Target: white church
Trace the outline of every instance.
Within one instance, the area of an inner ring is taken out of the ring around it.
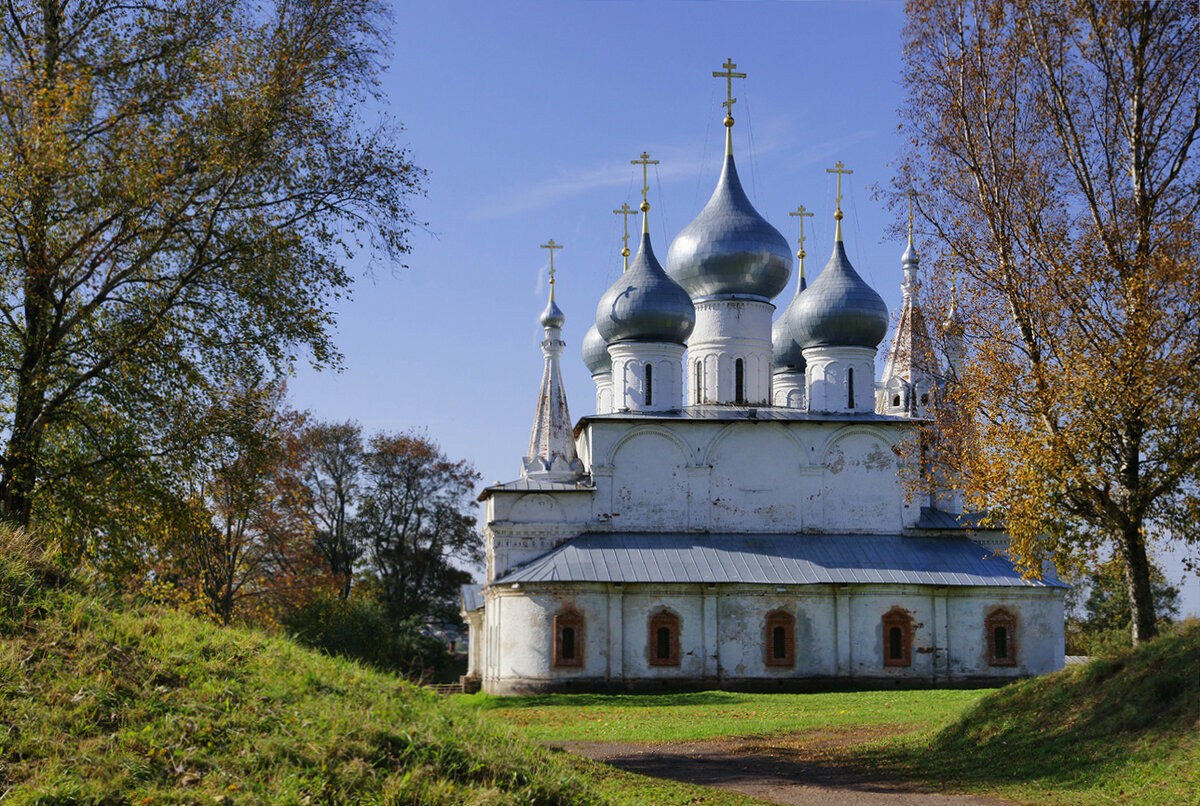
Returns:
[[[727,114],[724,164],[714,193],[699,214],[669,245],[665,271],[651,248],[645,182],[638,253],[598,303],[595,323],[583,338],[583,358],[596,384],[596,414],[571,422],[560,374],[565,316],[554,300],[552,271],[549,304],[541,317],[545,366],[529,448],[518,480],[485,488],[486,583],[463,588],[463,610],[471,635],[467,682],[499,695],[560,691],[692,688],[795,690],[848,686],[933,686],[987,683],[1057,670],[1064,663],[1064,585],[1055,579],[1024,579],[1005,556],[1006,535],[982,526],[953,493],[916,497],[904,479],[915,452],[907,450],[964,345],[955,316],[946,321],[946,354],[933,360],[919,297],[919,258],[910,233],[903,259],[903,302],[882,380],[875,381],[875,355],[890,326],[887,305],[851,266],[842,240],[840,179],[832,256],[811,285],[805,284],[802,238],[797,292],[776,319],[774,299],[789,284],[793,259],[786,239],[754,209],[740,185],[733,154],[732,117]]]

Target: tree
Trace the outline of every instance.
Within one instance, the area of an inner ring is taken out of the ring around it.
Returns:
[[[1069,643],[1074,645],[1067,653],[1090,655],[1106,654],[1120,647],[1129,647],[1131,619],[1123,565],[1120,557],[1112,557],[1077,582],[1068,599],[1070,614]],[[1152,597],[1160,625],[1170,625],[1179,615],[1180,590],[1168,580],[1160,567],[1151,559],[1150,570]]]
[[[292,610],[311,597],[305,595],[329,580],[320,573],[307,530],[299,529],[285,506],[288,489],[286,481],[295,470],[294,436],[302,419],[284,405],[285,388],[282,383],[251,383],[228,387],[212,406],[223,409],[220,421],[228,425],[223,433],[213,435],[209,466],[196,476],[190,491],[180,497],[175,508],[174,535],[163,545],[167,558],[164,568],[174,572],[195,590],[211,614],[224,625],[230,624],[237,613],[250,607],[261,610]],[[283,606],[290,597],[293,606]]]
[[[328,335],[331,302],[350,282],[338,260],[363,246],[395,258],[405,252],[412,217],[405,201],[422,180],[387,126],[366,130],[359,115],[372,94],[382,38],[382,5],[372,0],[254,3],[243,0],[82,0],[9,3],[0,19],[0,408],[5,445],[0,460],[0,517],[26,525],[46,484],[116,463],[130,464],[186,450],[204,438],[193,430],[164,427],[161,413],[182,407],[198,413],[224,380],[267,367],[281,372],[304,350],[320,365],[337,359]]]
[[[311,526],[315,549],[339,584],[339,596],[344,601],[349,598],[356,564],[362,553],[350,526],[357,495],[363,455],[361,426],[354,422],[336,424],[316,422],[304,429],[298,440],[299,468],[294,480],[296,492],[292,503]]]
[[[479,475],[466,461],[451,462],[429,438],[416,433],[398,434],[378,434],[370,439],[363,466],[364,486],[353,528],[382,587],[389,614],[397,620],[434,615],[443,618],[454,618],[459,586],[472,580],[471,575],[451,564],[451,560],[473,564],[482,560],[482,538],[475,528],[475,517],[464,513]]]
[[[968,347],[950,389],[939,445],[953,445],[952,470],[968,501],[1004,519],[1023,565],[1033,573],[1044,556],[1085,562],[1110,546],[1122,560],[1135,644],[1157,634],[1146,541],[1149,530],[1166,531],[1178,512],[1197,512],[1195,491],[1200,461],[1200,283],[1196,283],[1200,174],[1194,152],[1200,125],[1200,23],[1193,3],[1090,0],[910,0],[907,9],[904,125],[911,139],[902,169],[904,183],[924,189],[921,213],[960,275],[958,309]],[[1194,543],[1194,531],[1169,534]]]

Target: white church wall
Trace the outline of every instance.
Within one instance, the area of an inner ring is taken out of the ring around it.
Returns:
[[[711,531],[752,532],[775,532],[800,531],[803,527],[803,481],[798,472],[803,459],[803,447],[788,429],[769,423],[742,422],[728,427],[720,432],[702,464],[711,468],[708,501],[711,507],[710,526]]]
[[[849,675],[855,677],[908,679],[931,679],[935,677],[934,657],[936,644],[933,600],[929,589],[916,586],[854,585],[849,604]],[[883,616],[898,607],[909,614],[912,625],[909,666],[885,666],[885,636]]]
[[[696,324],[688,344],[687,382],[689,386],[688,400],[692,402],[730,404],[737,402],[735,384],[736,359],[743,360],[743,396],[745,405],[769,405],[772,352],[770,335],[774,305],[764,301],[711,299],[695,302]],[[703,396],[698,400],[694,387],[697,361],[702,365]]]
[[[721,679],[733,682],[751,679],[774,680],[792,678],[833,676],[836,672],[836,644],[834,600],[825,586],[803,586],[781,593],[772,588],[730,591],[727,586],[720,599],[719,619]],[[766,630],[768,615],[777,611],[785,612],[794,618],[794,664],[790,666],[767,665],[768,637]]]
[[[822,481],[813,515],[813,527],[820,531],[844,533],[870,533],[897,532],[905,526],[905,504],[910,511],[909,520],[915,523],[918,508],[905,501],[905,496],[890,435],[879,428],[860,425],[847,425],[832,434],[821,455]]]
[[[654,586],[628,586],[621,602],[623,629],[622,655],[624,677],[628,680],[670,680],[684,678],[702,679],[705,675],[705,639],[704,596],[699,586],[671,586],[665,590],[653,590]],[[650,655],[651,651],[650,620],[653,614],[668,611],[679,618],[679,665],[652,665]]]
[[[687,468],[690,463],[687,446],[670,430],[654,426],[643,426],[631,432],[613,448],[611,481],[612,497],[608,510],[614,529],[638,531],[685,531],[690,505],[689,476]]]
[[[951,675],[985,675],[999,677],[1023,677],[1048,673],[1063,668],[1065,647],[1064,622],[1064,601],[1062,590],[1045,588],[1021,589],[954,588],[947,595],[949,629],[948,663]],[[1002,606],[1015,616],[1014,636],[1016,663],[1010,667],[989,664],[986,622],[988,615]]]

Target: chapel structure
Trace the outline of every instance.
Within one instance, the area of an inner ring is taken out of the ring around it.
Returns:
[[[946,348],[937,355],[920,304],[920,261],[911,232],[901,262],[903,299],[882,380],[875,380],[875,357],[890,325],[886,304],[852,267],[843,242],[840,161],[832,254],[811,285],[806,282],[802,207],[798,291],[775,320],[775,299],[789,283],[794,264],[786,238],[754,209],[742,188],[734,161],[732,114],[725,114],[725,154],[716,189],[697,217],[671,242],[664,267],[656,257],[649,232],[644,152],[640,242],[633,261],[626,243],[624,272],[601,298],[581,350],[596,386],[596,413],[571,423],[560,371],[565,317],[554,299],[553,240],[549,303],[542,315],[544,370],[529,448],[518,480],[485,488],[486,583],[463,589],[463,611],[471,632],[468,678],[493,695],[570,690],[690,687],[790,690],[845,685],[959,685],[1040,674],[1061,668],[1064,660],[1064,586],[1054,578],[1024,579],[1005,555],[1006,536],[964,509],[951,490],[914,498],[903,477],[922,456],[908,449],[963,352],[961,327],[952,313],[946,324]],[[728,61],[720,78],[741,77]]]

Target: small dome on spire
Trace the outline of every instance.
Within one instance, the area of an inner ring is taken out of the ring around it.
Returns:
[[[857,273],[847,257],[843,241],[837,239],[829,262],[817,278],[785,312],[784,316],[801,348],[823,346],[877,347],[886,334],[889,322],[888,310],[883,300]]]
[[[649,235],[644,225],[639,249],[629,268],[602,296],[597,308],[597,329],[607,344],[622,341],[665,342],[684,345],[695,324],[695,311],[691,300],[683,289],[667,275],[653,254]]]
[[[676,236],[669,249],[667,261],[669,275],[695,299],[711,296],[748,295],[769,299],[774,298],[786,287],[791,274],[791,254],[786,238],[755,210],[742,188],[731,151],[727,149],[721,176],[711,197],[699,215]]]
[[[561,328],[565,321],[565,316],[554,300],[552,293],[549,301],[539,320],[541,325],[546,328]]]
[[[794,311],[807,287],[806,278],[801,274],[796,293],[787,307],[781,315],[774,323],[772,329],[773,363],[776,371],[786,371],[802,373],[806,371],[806,362],[803,356],[802,347],[796,339],[791,323],[795,316]]]
[[[606,371],[611,371],[611,361],[604,338],[600,335],[597,325],[593,324],[583,337],[581,349],[584,362],[592,376]]]
[[[902,256],[902,267],[906,268],[911,267],[917,267],[920,261],[920,257],[912,240],[910,239]]]

